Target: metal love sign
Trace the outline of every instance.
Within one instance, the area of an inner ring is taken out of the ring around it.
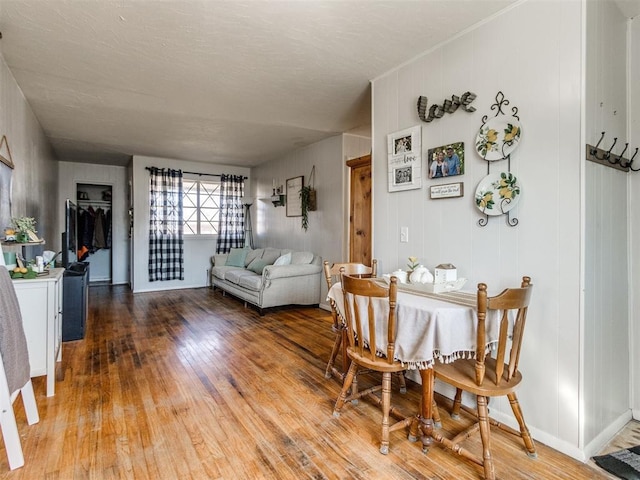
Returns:
[[[437,118],[441,118],[446,113],[453,113],[459,108],[470,113],[476,111],[475,107],[469,106],[476,99],[476,94],[470,92],[466,92],[460,97],[452,95],[451,100],[444,100],[442,105],[434,104],[428,109],[428,114],[427,116],[428,98],[424,96],[420,96],[417,102],[417,109],[420,119],[425,122],[429,123]]]

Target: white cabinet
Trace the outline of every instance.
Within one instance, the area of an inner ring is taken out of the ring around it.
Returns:
[[[20,307],[27,344],[32,377],[46,375],[47,396],[53,396],[55,392],[55,370],[56,362],[62,360],[62,312],[63,268],[52,269],[48,275],[29,280],[21,279],[13,280]]]

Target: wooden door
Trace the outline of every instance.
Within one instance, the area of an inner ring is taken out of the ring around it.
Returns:
[[[350,203],[349,246],[349,261],[371,266],[372,256],[372,204],[371,155],[368,155],[347,161],[347,165],[350,169]]]

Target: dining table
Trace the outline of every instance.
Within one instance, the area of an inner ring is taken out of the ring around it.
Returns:
[[[430,293],[424,285],[398,283],[396,311],[397,332],[395,342],[395,359],[406,365],[407,370],[418,370],[421,378],[422,388],[421,406],[415,422],[411,428],[409,438],[416,441],[419,427],[421,431],[423,447],[428,448],[432,441],[431,437],[434,426],[434,413],[439,427],[439,418],[433,409],[434,389],[434,375],[433,366],[436,361],[448,363],[460,358],[474,358],[476,354],[477,328],[477,293],[468,291],[451,291],[440,293]],[[496,348],[499,331],[499,314],[495,311],[489,311],[486,318],[487,340],[485,347],[487,353]],[[335,309],[340,320],[346,325],[345,304],[341,282],[332,285],[326,297]],[[388,299],[375,299],[371,301],[381,302],[380,318],[376,320],[376,334],[378,339],[383,339],[378,345],[386,345],[387,341]],[[365,343],[369,340],[365,331]],[[385,279],[376,280],[385,284]]]

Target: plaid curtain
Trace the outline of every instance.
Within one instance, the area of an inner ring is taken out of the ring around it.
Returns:
[[[149,242],[149,259],[148,268],[150,281],[184,280],[183,247],[183,201],[182,170],[161,169],[150,167],[150,219]]]
[[[244,244],[245,229],[244,228],[244,207],[241,200],[244,195],[244,176],[221,175],[220,198],[220,208],[218,234],[216,249],[216,253],[228,253],[231,248],[242,248]]]

